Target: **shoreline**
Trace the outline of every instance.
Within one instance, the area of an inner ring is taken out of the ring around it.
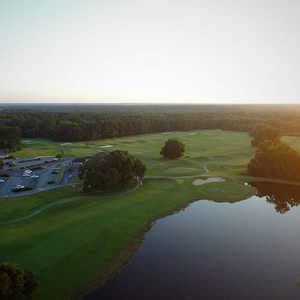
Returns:
[[[180,211],[184,209],[194,202],[199,201],[206,200],[220,202],[218,199],[209,199],[200,198],[189,200],[170,209],[166,212],[155,217],[151,219],[141,226],[141,227],[136,233],[125,249],[121,251],[119,255],[111,265],[106,272],[101,275],[99,279],[95,279],[95,281],[88,283],[85,287],[81,288],[81,292],[79,292],[79,295],[75,296],[75,299],[81,300],[90,293],[97,289],[101,288],[116,276],[130,260],[133,255],[143,243],[145,235],[152,227],[156,221],[165,217],[175,214]],[[294,181],[290,181],[278,179],[273,179],[261,177],[241,176],[228,176],[227,179],[237,179],[238,177],[240,183],[248,181],[255,181],[271,183],[287,184],[292,185],[300,186],[300,182]],[[245,200],[250,197],[255,195],[255,188],[251,188],[251,193],[249,189],[248,195],[242,198],[238,197],[232,200],[241,201]],[[175,180],[179,178],[177,177],[171,178],[167,176],[150,176],[152,177],[147,179],[162,179]],[[208,176],[202,176],[203,177],[210,177]],[[195,177],[201,177],[200,175]],[[222,177],[225,179],[227,177]]]
[[[82,300],[86,296],[94,290],[101,288],[122,270],[123,267],[128,263],[132,256],[138,249],[142,244],[144,240],[145,235],[152,227],[156,221],[165,217],[175,214],[180,211],[184,209],[194,202],[199,201],[205,200],[221,202],[216,199],[200,198],[188,200],[178,205],[173,208],[168,209],[166,212],[156,216],[157,217],[152,218],[142,225],[140,229],[136,232],[134,236],[125,248],[121,251],[119,255],[111,265],[106,272],[99,276],[99,278],[83,286],[80,290],[79,294],[75,295],[74,299]],[[242,197],[232,198],[236,201],[241,201],[245,200],[254,195],[254,190],[252,187],[250,192],[250,189],[248,194]]]

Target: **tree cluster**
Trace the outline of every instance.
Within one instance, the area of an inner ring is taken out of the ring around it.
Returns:
[[[169,159],[175,159],[183,156],[185,149],[185,145],[179,141],[171,139],[170,139],[168,140],[167,140],[160,153],[164,158]]]
[[[18,266],[12,263],[2,263],[0,266],[0,300],[25,300],[30,299],[33,293],[36,289],[38,285],[36,280],[32,272],[25,270]]]
[[[23,138],[47,138],[58,141],[77,141],[110,138],[149,133],[169,131],[183,131],[199,129],[218,129],[240,131],[250,131],[258,124],[263,123],[280,129],[283,134],[300,135],[300,112],[290,110],[265,108],[260,106],[258,110],[254,107],[212,106],[133,106],[74,106],[40,107],[28,109],[12,109],[0,111],[0,127],[16,127],[20,129]],[[12,132],[8,137],[20,136]],[[1,143],[0,147],[6,146]]]
[[[96,191],[104,191],[118,189],[123,187],[127,184],[134,179],[142,180],[146,169],[145,165],[137,158],[131,155],[126,151],[115,150],[105,155],[99,154],[94,157],[86,162],[81,168],[80,177],[83,181],[83,189],[85,192]]]

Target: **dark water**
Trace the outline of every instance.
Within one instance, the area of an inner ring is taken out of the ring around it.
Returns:
[[[297,207],[300,199],[300,189],[286,186],[254,183],[258,189],[258,195],[234,204],[218,203],[202,200],[191,204],[185,210],[157,221],[150,231],[146,234],[144,242],[128,264],[114,279],[103,287],[92,292],[84,298],[90,300],[101,299],[105,300],[166,299],[184,300],[213,299],[300,299],[300,287],[296,287],[300,280],[300,207]]]

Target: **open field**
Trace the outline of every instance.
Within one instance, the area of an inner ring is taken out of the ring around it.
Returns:
[[[81,293],[107,279],[110,273],[117,270],[139,244],[144,232],[154,220],[184,206],[196,199],[209,199],[222,202],[232,202],[244,199],[253,193],[252,187],[245,186],[241,176],[246,171],[246,164],[253,154],[248,134],[214,130],[210,131],[182,132],[163,134],[154,134],[65,145],[65,156],[81,156],[93,154],[102,149],[101,146],[112,145],[112,149],[127,150],[141,158],[147,165],[146,179],[143,186],[138,190],[126,193],[85,195],[74,190],[70,187],[66,187],[41,193],[35,195],[0,201],[0,223],[25,216],[46,205],[56,202],[60,203],[25,221],[9,225],[0,225],[0,256],[2,261],[13,261],[35,272],[40,282],[40,286],[34,299],[72,299]],[[178,138],[186,144],[185,158],[173,161],[162,160],[159,155],[160,149],[167,138]],[[55,155],[60,147],[57,143],[42,140],[32,141],[25,148],[14,154],[19,156]],[[225,178],[226,182],[216,182],[198,186],[192,184],[195,178],[204,178],[208,176],[219,176]],[[298,141],[292,140],[295,145]]]

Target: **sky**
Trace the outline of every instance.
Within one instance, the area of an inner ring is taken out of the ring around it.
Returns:
[[[25,102],[70,102],[91,103],[118,102],[215,103],[300,103],[300,0],[294,0],[112,0],[0,0],[0,103]]]

